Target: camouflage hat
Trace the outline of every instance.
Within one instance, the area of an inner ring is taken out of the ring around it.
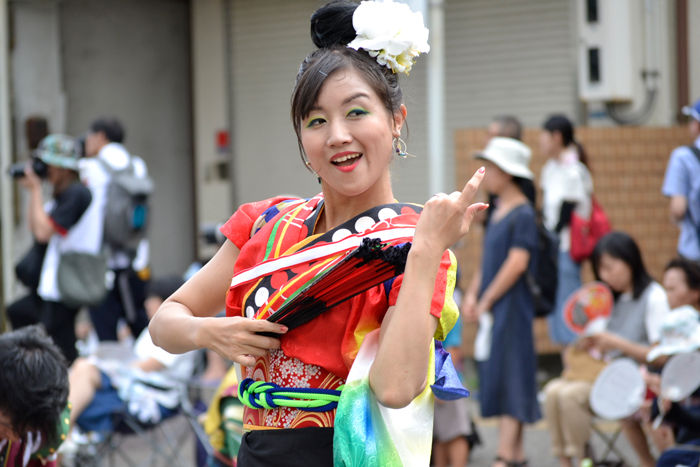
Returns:
[[[78,170],[78,161],[79,155],[76,148],[75,139],[67,135],[59,134],[51,134],[42,139],[34,155],[39,158],[48,165],[74,170]]]

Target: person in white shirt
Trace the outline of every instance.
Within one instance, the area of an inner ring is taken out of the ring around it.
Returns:
[[[148,277],[148,240],[144,238],[136,252],[126,251],[111,251],[108,263],[109,268],[114,274],[113,285],[103,303],[90,309],[90,314],[96,333],[101,341],[116,341],[118,322],[123,318],[129,326],[133,336],[138,336],[149,323],[144,308],[145,293]],[[112,174],[103,166],[108,165],[112,171],[120,171],[133,164],[135,176],[147,177],[147,169],[143,159],[129,154],[123,143],[125,132],[120,122],[113,118],[100,118],[93,122],[85,140],[85,156],[81,161],[81,178],[92,193],[95,207],[102,217],[102,221],[94,233],[93,241],[102,247],[104,234],[104,216],[107,200],[107,193]]]
[[[580,264],[575,262],[570,255],[571,242],[570,221],[573,212],[584,219],[590,218],[592,207],[593,181],[587,165],[586,154],[582,146],[575,140],[573,123],[564,116],[556,114],[547,120],[540,135],[540,151],[549,158],[541,170],[540,183],[543,193],[543,221],[546,228],[558,234],[560,242],[560,251],[558,261],[558,285],[553,314],[549,314],[548,321],[550,340],[555,343],[570,344],[576,336],[565,326],[563,319],[563,308],[569,295],[581,286]]]

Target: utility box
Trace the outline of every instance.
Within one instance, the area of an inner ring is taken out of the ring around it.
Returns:
[[[642,37],[640,23],[643,19],[640,0],[576,0],[579,43],[578,47],[579,93],[580,99],[585,102],[600,101],[620,103],[631,102],[634,97],[634,83],[640,80],[638,54],[634,52],[639,48]]]

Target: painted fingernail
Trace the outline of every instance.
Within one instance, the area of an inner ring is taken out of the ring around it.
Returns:
[[[481,167],[478,171],[478,173],[482,174],[485,173],[485,167]]]
[[[480,211],[483,211],[489,208],[490,205],[488,204],[484,204],[480,207]]]
[[[284,326],[281,327],[281,332],[286,333],[288,331],[288,327]]]

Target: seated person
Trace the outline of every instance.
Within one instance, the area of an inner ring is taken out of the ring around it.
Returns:
[[[68,376],[66,360],[60,351],[40,326],[28,326],[16,331],[0,335],[0,466],[56,466],[55,452],[68,430],[67,417]]]
[[[593,269],[597,279],[607,284],[613,290],[614,304],[610,320],[605,331],[580,339],[576,346],[568,349],[565,354],[564,371],[561,378],[556,378],[545,387],[544,413],[552,438],[552,452],[560,461],[561,467],[572,467],[572,458],[581,459],[590,436],[591,411],[589,405],[589,397],[595,378],[604,365],[600,360],[590,357],[588,353],[600,355],[604,361],[623,356],[645,363],[650,346],[659,341],[661,323],[669,311],[669,304],[663,287],[652,279],[644,266],[639,248],[630,236],[621,232],[613,232],[602,238],[597,245],[592,256]],[[655,463],[638,420],[630,418],[622,421],[623,430],[639,457],[641,467],[653,467]]]
[[[668,400],[659,398],[652,402],[650,419],[651,427],[661,439],[669,439],[676,443],[686,444],[700,438],[700,388],[697,388],[689,397],[681,401],[672,403]],[[696,308],[687,304],[678,307],[665,318],[662,325],[660,343],[649,351],[646,360],[656,363],[667,360],[672,355],[694,352],[700,349],[700,315]],[[661,378],[659,374],[650,373],[645,376],[650,391],[657,395],[661,394]],[[668,426],[664,428],[656,426],[654,422],[659,412],[659,404],[663,407],[663,420]],[[672,372],[665,376],[671,378]]]
[[[679,429],[682,425],[687,427],[689,422],[696,424],[695,429],[700,428],[700,416],[695,416],[683,410],[678,404],[666,400],[662,402],[664,406],[664,414],[661,423],[657,426],[653,424],[651,430],[651,437],[656,447],[661,454],[656,465],[658,467],[698,466],[700,462],[700,431],[695,431],[695,436],[683,440],[679,439]],[[656,403],[652,407],[651,417],[654,421],[660,414]]]
[[[661,326],[660,345],[652,348],[647,355],[647,360],[652,367],[662,367],[671,355],[683,352],[679,350],[685,347],[682,341],[680,347],[672,342],[684,338],[683,334],[700,319],[700,267],[694,263],[684,258],[678,258],[670,261],[666,267],[663,279],[663,286],[666,291],[671,311],[664,319]],[[691,351],[696,349],[689,348],[682,351]]]
[[[196,353],[192,352],[178,355],[173,355],[154,345],[147,327],[136,340],[133,349],[133,358],[123,358],[117,361],[91,357],[77,359],[70,369],[70,389],[69,400],[72,404],[71,427],[77,422],[82,429],[89,430],[103,430],[108,431],[112,429],[112,414],[124,407],[143,423],[157,423],[179,405],[179,395],[175,386],[191,377],[194,368]],[[183,284],[183,280],[178,277],[169,277],[154,280],[150,283],[148,296],[145,305],[149,320],[153,317],[159,306]],[[151,381],[157,383],[158,389],[145,384],[138,384],[138,381]]]
[[[666,267],[663,279],[663,285],[666,291],[671,309],[673,310],[685,306],[690,306],[700,313],[700,266],[696,263],[683,258],[677,258],[670,261]]]

